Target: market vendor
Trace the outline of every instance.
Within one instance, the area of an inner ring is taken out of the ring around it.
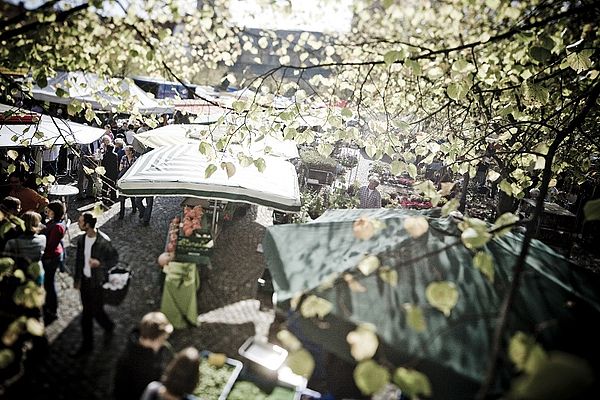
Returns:
[[[372,175],[369,179],[369,184],[360,188],[358,194],[360,202],[359,208],[381,208],[382,206],[381,193],[376,189],[380,183],[378,176]]]
[[[48,199],[42,196],[32,189],[23,186],[23,181],[22,177],[19,173],[13,172],[9,177],[10,190],[9,195],[20,200],[21,202],[21,211],[22,213],[30,211],[42,212],[49,203]]]

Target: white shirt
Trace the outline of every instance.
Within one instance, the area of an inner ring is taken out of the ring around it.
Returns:
[[[366,198],[369,198],[372,194],[374,190],[368,188],[368,197]]]
[[[96,237],[90,237],[86,235],[84,239],[84,264],[83,275],[86,277],[90,278],[91,276],[91,268],[89,264],[90,263],[92,247],[96,240]]]

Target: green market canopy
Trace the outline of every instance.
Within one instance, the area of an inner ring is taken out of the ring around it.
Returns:
[[[265,258],[273,279],[278,299],[285,301],[300,293],[312,294],[331,303],[332,311],[322,319],[302,317],[297,311],[292,315],[306,338],[346,361],[354,362],[345,336],[360,323],[374,324],[380,343],[377,355],[397,366],[408,366],[426,374],[431,381],[435,398],[473,398],[483,379],[488,366],[493,334],[502,301],[511,283],[513,267],[522,245],[522,236],[510,233],[486,243],[485,250],[492,256],[494,275],[493,282],[473,266],[473,253],[460,243],[460,232],[453,218],[433,218],[424,213],[388,209],[362,210],[330,210],[311,223],[268,227],[263,244]],[[525,272],[509,317],[503,347],[517,330],[532,335],[547,350],[559,350],[575,354],[594,363],[598,362],[597,340],[600,330],[589,325],[600,316],[600,294],[597,276],[585,273],[539,241],[533,241],[526,263]],[[458,302],[447,317],[427,301],[426,289],[431,282],[453,282],[458,292]],[[397,285],[393,285],[378,272],[365,275],[357,270],[357,266],[367,255],[376,256],[382,265],[397,273]],[[362,216],[384,223],[383,228],[368,240],[357,238],[353,232],[353,223]],[[515,371],[504,350],[494,390],[500,392],[506,390]],[[416,215],[428,217],[429,230],[414,240],[403,226],[407,217]],[[409,321],[407,304],[421,308],[426,328],[418,332]],[[350,275],[358,285],[347,284]]]
[[[223,162],[231,162],[235,168],[235,173],[229,178],[225,169],[219,168],[209,177],[205,177],[205,171],[211,161],[199,152],[197,146],[189,145],[174,145],[157,148],[141,156],[118,182],[119,191],[126,196],[187,196],[228,201],[243,202],[261,205],[287,212],[295,212],[300,210],[300,195],[295,167],[289,162],[277,157],[264,156],[265,168],[262,173],[253,165],[243,167],[236,158],[226,154],[218,155],[214,163],[218,165]]]

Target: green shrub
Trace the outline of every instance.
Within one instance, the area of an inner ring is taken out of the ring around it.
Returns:
[[[314,169],[328,171],[335,173],[337,165],[338,164],[336,160],[330,157],[325,157],[320,154],[315,150],[311,149],[305,149],[300,152],[300,157],[304,165],[310,169]]]

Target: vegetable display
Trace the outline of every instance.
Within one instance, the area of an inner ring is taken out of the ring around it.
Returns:
[[[203,358],[200,363],[199,372],[200,378],[199,383],[193,394],[203,400],[218,400],[222,392],[235,369],[235,367],[229,364],[225,364],[218,366],[211,364],[208,359]]]

